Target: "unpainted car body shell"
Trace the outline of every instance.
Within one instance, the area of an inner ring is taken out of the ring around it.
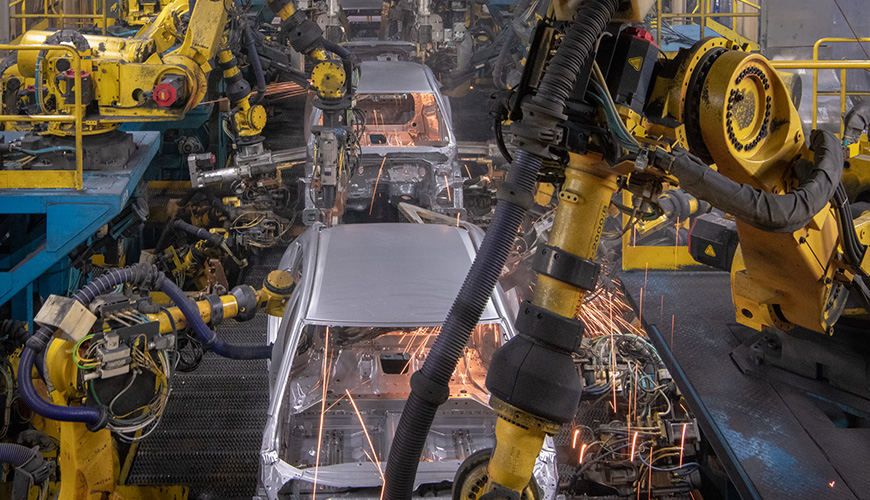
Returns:
[[[278,267],[297,274],[298,283],[287,304],[283,318],[269,317],[268,336],[275,345],[270,367],[270,402],[260,455],[259,498],[277,499],[288,484],[295,480],[314,483],[315,467],[296,468],[282,458],[282,420],[294,403],[288,396],[296,356],[303,331],[313,325],[368,327],[405,327],[438,325],[443,322],[482,240],[483,232],[475,226],[461,222],[460,227],[430,224],[395,223],[387,224],[344,225],[328,228],[318,224],[308,229],[289,246]],[[317,472],[317,484],[337,488],[380,488],[380,473],[370,461],[363,459],[355,462],[321,466]],[[501,288],[497,287],[481,319],[481,324],[497,324],[501,336],[499,344],[515,335],[507,300]],[[420,462],[415,486],[451,481],[462,460]],[[550,439],[536,465],[536,478],[544,498],[550,498],[556,488],[555,452]],[[490,413],[481,397],[487,392],[481,391],[471,403]],[[385,466],[386,450],[382,450],[381,465]],[[383,405],[397,402],[388,398]]]

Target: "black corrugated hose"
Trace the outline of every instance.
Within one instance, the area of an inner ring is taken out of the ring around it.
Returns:
[[[248,59],[256,79],[257,85],[257,93],[250,103],[252,105],[257,105],[263,100],[266,90],[266,85],[265,76],[262,67],[261,60],[256,48],[256,39],[253,30],[250,26],[246,26],[245,31],[245,36],[247,41]]]
[[[834,196],[841,179],[844,159],[841,144],[832,133],[814,130],[811,136],[811,143],[814,154],[814,162],[810,173],[800,180],[799,187],[788,193],[778,194],[762,191],[745,184],[738,183],[711,169],[701,160],[685,151],[677,151],[670,171],[680,182],[681,189],[750,225],[764,231],[779,233],[790,233],[806,226]]]
[[[87,307],[95,298],[122,284],[141,285],[148,283],[151,288],[161,289],[168,295],[183,313],[187,322],[205,345],[210,347],[219,355],[232,359],[267,359],[271,353],[271,345],[255,346],[241,346],[229,344],[220,339],[205,324],[192,301],[173,283],[169,280],[153,265],[138,263],[131,266],[114,270],[100,277],[79,290],[72,298]],[[42,326],[27,341],[20,360],[19,367],[18,385],[21,398],[34,412],[50,420],[86,423],[89,430],[95,431],[103,428],[108,420],[108,412],[104,406],[97,408],[54,405],[44,400],[36,391],[30,376],[36,356],[43,352],[54,335],[52,329]]]
[[[473,329],[477,323],[491,295],[527,209],[502,198],[497,205],[494,217],[463,285],[422,368],[411,377],[412,390],[397,428],[395,438],[391,447],[385,475],[384,497],[388,500],[404,500],[412,497],[418,464],[431,425],[439,406],[448,399],[449,391],[448,383]],[[580,7],[546,73],[534,101],[539,105],[561,114],[578,73],[593,47],[595,41],[615,12],[618,0],[589,0]],[[543,159],[520,148],[517,152],[505,183],[522,196],[531,196]]]

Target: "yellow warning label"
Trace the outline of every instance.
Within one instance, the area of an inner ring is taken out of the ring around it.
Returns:
[[[712,246],[713,245],[708,245],[704,252],[707,255],[712,257],[716,257],[716,254]]]
[[[628,63],[637,71],[640,71],[643,59],[640,57],[636,57],[628,59]]]

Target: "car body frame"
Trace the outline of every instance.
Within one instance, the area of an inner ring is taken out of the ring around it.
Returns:
[[[357,115],[366,117],[366,128],[360,143],[359,164],[351,167],[345,193],[344,206],[346,215],[372,216],[380,201],[390,206],[393,215],[399,202],[415,204],[448,216],[465,216],[463,201],[463,176],[457,153],[457,144],[452,125],[452,113],[448,99],[441,94],[439,81],[427,66],[415,62],[391,60],[369,60],[360,62],[360,77],[356,93]],[[315,175],[313,162],[308,161],[304,178],[306,193],[303,219],[308,226],[318,220],[317,195],[313,181]],[[323,113],[315,107],[310,114],[309,128],[319,126]],[[314,140],[312,135],[309,140],[309,157],[313,157]]]
[[[381,474],[410,385],[410,374],[419,369],[461,285],[482,240],[483,230],[462,222],[459,227],[436,224],[388,223],[328,227],[318,224],[305,231],[286,251],[278,267],[296,275],[298,283],[287,303],[283,318],[269,317],[268,337],[275,345],[270,366],[270,405],[261,448],[258,499],[305,498],[315,482],[329,493],[376,499],[382,483]],[[440,497],[450,497],[443,485],[451,482],[462,461],[477,450],[493,447],[496,415],[487,405],[489,395],[483,385],[490,356],[498,346],[516,334],[510,319],[515,309],[498,286],[471,337],[470,344],[450,383],[450,398],[436,415],[415,481],[415,490],[422,485],[441,485]],[[543,498],[550,498],[556,487],[555,453],[550,439],[536,466],[536,480]]]

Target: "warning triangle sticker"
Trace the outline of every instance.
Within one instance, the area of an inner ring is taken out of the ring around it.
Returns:
[[[636,71],[640,71],[643,59],[640,57],[634,57],[629,59],[628,58],[628,62]]]
[[[707,255],[712,257],[716,257],[716,254],[712,246],[713,245],[708,245],[704,252]]]

